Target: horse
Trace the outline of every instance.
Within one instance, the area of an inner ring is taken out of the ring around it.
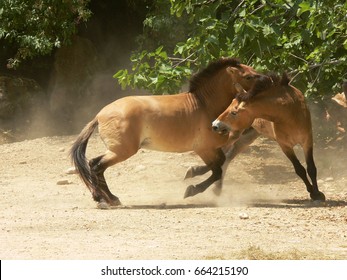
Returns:
[[[218,182],[213,190],[214,194],[218,196],[221,194],[222,187],[217,186],[222,184],[226,171],[228,167],[231,162],[235,157],[246,149],[250,145],[261,135],[273,140],[275,139],[273,132],[272,126],[272,122],[262,119],[255,119],[251,127],[243,131],[237,139],[235,137],[234,141],[228,141],[222,148],[226,158],[224,163],[222,166],[222,178]],[[206,165],[199,165],[197,166],[192,166],[188,168],[185,175],[184,180],[200,175],[207,173],[211,169]],[[230,67],[228,71],[230,75],[237,74],[237,70]],[[260,78],[260,75],[257,75],[256,78]]]
[[[250,90],[246,91],[241,85],[235,85],[239,92],[228,107],[212,124],[212,129],[220,135],[229,135],[231,141],[235,141],[241,134],[246,129],[251,126],[256,118],[260,118],[272,122],[272,129],[274,137],[284,153],[291,162],[296,173],[304,182],[312,200],[317,201],[325,201],[325,195],[319,191],[317,181],[317,170],[314,162],[313,153],[313,142],[311,118],[309,109],[305,101],[304,96],[300,90],[291,85],[288,76],[284,73],[281,77],[274,75],[264,75],[259,77]],[[307,167],[307,171],[302,165],[294,152],[293,147],[297,144],[301,146],[303,150]],[[311,180],[311,183],[307,176],[307,172]]]
[[[222,172],[221,167],[226,159],[221,147],[229,136],[215,134],[211,128],[211,123],[219,114],[225,110],[237,93],[235,86],[236,83],[247,89],[251,88],[259,75],[252,67],[243,64],[236,58],[222,58],[211,63],[204,69],[192,76],[189,85],[189,91],[172,95],[150,96],[130,96],[119,99],[107,105],[86,125],[77,138],[71,148],[70,155],[73,164],[80,177],[90,191],[99,208],[106,208],[121,205],[119,198],[111,193],[104,177],[104,173],[107,168],[125,160],[137,153],[140,148],[149,149],[166,152],[184,152],[193,151],[200,156],[212,174],[209,178],[197,185],[191,185],[187,187],[184,197],[193,196],[204,191],[212,184],[220,180]],[[86,151],[88,140],[98,125],[99,134],[107,149],[105,153],[87,162]]]

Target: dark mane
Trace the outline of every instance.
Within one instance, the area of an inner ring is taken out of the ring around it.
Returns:
[[[275,86],[279,85],[283,86],[287,86],[290,82],[290,79],[287,73],[283,71],[282,76],[277,75],[279,74],[272,73],[268,73],[267,76],[268,76],[272,79],[274,87]]]
[[[236,67],[240,65],[240,61],[238,59],[234,58],[219,58],[221,59],[212,62],[204,69],[193,75],[189,83],[189,92],[193,93],[196,92],[201,83],[212,76],[218,71],[226,67],[231,66]]]
[[[250,100],[251,98],[264,91],[274,86],[286,86],[290,83],[290,79],[285,71],[280,78],[280,76],[279,75],[272,73],[265,75],[260,75],[251,89],[247,92],[246,91],[238,93],[236,97],[239,102],[246,101]]]
[[[290,82],[290,80],[291,80],[289,76],[285,71],[282,75],[280,83],[282,86],[288,86]]]

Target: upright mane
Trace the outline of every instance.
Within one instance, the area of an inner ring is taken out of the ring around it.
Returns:
[[[222,69],[228,67],[228,66],[237,67],[240,65],[240,61],[238,59],[234,58],[221,58],[217,60],[210,63],[209,64],[206,68],[193,75],[189,82],[189,92],[194,93],[198,90],[199,86],[207,79],[211,77],[217,72]]]
[[[252,88],[247,92],[248,91],[239,92],[236,97],[239,102],[246,101],[250,100],[252,98],[258,94],[274,86],[286,86],[290,83],[290,79],[285,71],[280,78],[280,76],[279,75],[271,73],[266,75],[262,75],[258,77],[256,81]]]

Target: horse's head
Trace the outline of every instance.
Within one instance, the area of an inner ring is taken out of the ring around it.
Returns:
[[[232,92],[233,96],[238,92],[235,88],[236,83],[240,84],[245,90],[249,90],[254,84],[257,78],[262,75],[257,72],[250,66],[245,65],[240,63],[238,59],[232,58],[222,58],[218,60],[211,62],[206,68],[195,74],[194,74],[190,80],[189,92],[198,94],[202,95],[207,94],[209,95],[212,90],[214,92],[214,96],[218,95],[222,96],[228,93]],[[214,103],[216,100],[214,97]],[[229,104],[231,100],[227,103]]]
[[[207,67],[194,75],[190,80],[189,91],[197,96],[201,103],[205,104],[210,116],[214,118],[220,114],[232,100],[238,92],[234,85],[239,84],[244,90],[248,90],[252,88],[256,82],[257,78],[263,76],[257,72],[250,66],[242,64],[236,58],[222,58],[210,63]]]
[[[252,77],[249,79],[252,86],[247,92],[240,83],[234,83],[234,86],[237,93],[235,97],[225,111],[221,114],[218,117],[212,124],[212,129],[218,133],[223,134],[229,134],[233,138],[238,137],[243,131],[251,126],[255,118],[254,111],[255,99],[254,97],[263,92],[271,89],[274,85],[287,85],[288,78],[286,74],[283,75],[281,79],[273,75],[272,76],[257,74],[252,74]],[[232,75],[238,75],[239,71],[233,71]],[[275,79],[276,83],[272,80]]]
[[[223,135],[230,134],[230,140],[236,140],[242,133],[246,129],[252,125],[254,118],[251,114],[249,110],[247,110],[247,103],[244,101],[240,101],[243,99],[238,98],[240,96],[248,94],[240,84],[236,82],[235,87],[238,92],[238,96],[237,98],[234,98],[231,103],[225,111],[221,114],[218,117],[212,124],[212,129],[216,132]]]
[[[250,66],[242,64],[239,64],[239,65],[235,67],[231,66],[226,69],[226,70],[228,74],[229,78],[231,78],[231,86],[233,87],[233,91],[239,92],[237,91],[239,90],[235,88],[235,85],[238,84],[244,89],[247,91],[253,87],[256,82],[258,78],[262,76],[263,75],[257,72]]]
[[[244,130],[252,125],[254,119],[251,115],[247,109],[246,103],[244,101],[240,101],[235,97],[232,102],[229,106],[212,124],[212,129],[216,132],[223,135],[229,134],[233,138],[238,138]]]

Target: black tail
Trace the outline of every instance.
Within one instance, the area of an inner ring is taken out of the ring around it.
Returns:
[[[98,120],[96,118],[87,124],[81,132],[71,148],[70,155],[72,162],[78,172],[80,177],[92,193],[93,195],[96,191],[93,182],[93,176],[86,158],[86,148],[90,137],[98,124]]]

